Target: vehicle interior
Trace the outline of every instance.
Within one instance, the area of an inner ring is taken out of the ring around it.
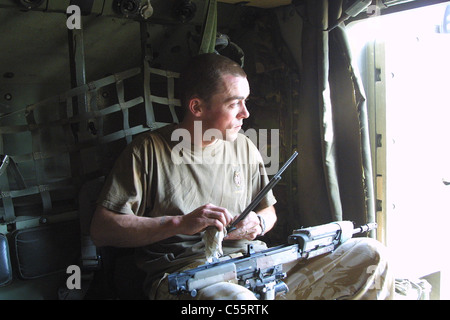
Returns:
[[[299,154],[274,189],[278,220],[274,230],[262,238],[270,246],[284,244],[293,229],[347,219],[358,225],[375,222],[379,227],[366,235],[382,242],[391,252],[396,279],[396,300],[440,300],[450,298],[450,266],[441,252],[449,220],[450,169],[448,85],[450,41],[450,1],[418,0],[95,0],[0,0],[0,190],[0,300],[144,300],[141,285],[145,274],[133,264],[133,248],[96,247],[90,238],[89,228],[99,192],[118,155],[139,134],[179,122],[183,115],[178,94],[179,73],[191,57],[201,52],[215,52],[237,61],[247,73],[251,91],[247,106],[250,115],[242,129],[253,136],[271,177],[296,150]],[[82,289],[70,287],[71,266],[80,267]]]

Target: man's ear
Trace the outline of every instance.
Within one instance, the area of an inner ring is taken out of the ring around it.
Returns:
[[[190,113],[196,117],[201,117],[204,105],[204,104],[203,100],[197,97],[194,97],[189,100],[188,107]]]

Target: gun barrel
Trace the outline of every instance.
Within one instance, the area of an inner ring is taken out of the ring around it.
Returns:
[[[276,174],[276,176],[280,176],[286,169],[297,156],[299,152],[295,151],[294,152],[291,156],[281,168]]]
[[[236,220],[233,221],[227,229],[228,232],[231,232],[236,229],[235,226],[241,221],[246,218],[249,213],[258,205],[265,196],[281,179],[281,175],[296,157],[297,157],[298,153],[296,150],[292,155],[286,162],[282,167],[272,178],[266,186],[261,190],[259,192],[256,196],[243,212],[239,216]]]

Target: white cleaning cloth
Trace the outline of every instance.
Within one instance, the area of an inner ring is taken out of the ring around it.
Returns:
[[[219,231],[214,227],[208,227],[205,231],[203,235],[203,240],[205,247],[206,262],[210,263],[215,261],[223,255],[222,244],[223,240],[227,232],[225,228],[223,231]]]

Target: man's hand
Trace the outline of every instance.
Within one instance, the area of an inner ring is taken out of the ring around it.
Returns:
[[[184,234],[192,235],[202,231],[211,225],[221,231],[232,221],[233,217],[225,208],[219,207],[212,204],[206,204],[196,209],[190,213],[183,216],[181,216],[181,222],[180,226]]]
[[[245,219],[241,221],[236,225],[236,229],[229,233],[227,235],[223,240],[238,240],[243,239],[252,240],[262,233],[260,225],[260,221],[257,216],[256,212],[251,211]],[[236,215],[235,219],[238,217]]]
[[[196,209],[191,213],[184,215],[153,217],[143,217],[130,214],[119,214],[109,210],[101,206],[98,206],[92,219],[90,233],[94,243],[98,246],[135,247],[143,246],[166,239],[177,234],[183,234],[192,235],[202,231],[211,226],[217,228],[220,232],[233,221],[232,215],[225,209],[211,204],[207,204]],[[225,239],[229,240],[245,239],[252,240],[261,234],[261,229],[257,215],[252,211],[245,219],[236,225],[237,229],[230,233]],[[265,221],[266,232],[272,228],[276,221],[275,207],[271,206],[257,212]]]

